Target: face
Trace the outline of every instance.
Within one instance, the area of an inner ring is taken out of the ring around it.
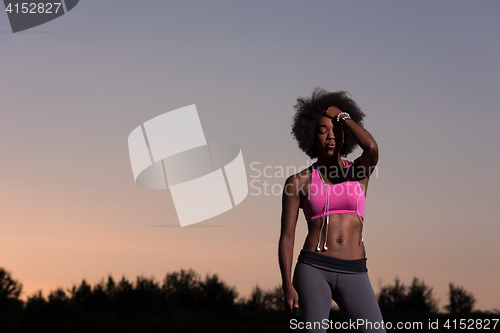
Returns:
[[[334,156],[340,153],[344,138],[342,126],[333,124],[332,119],[324,116],[318,121],[316,132],[316,144],[318,148],[320,155]]]

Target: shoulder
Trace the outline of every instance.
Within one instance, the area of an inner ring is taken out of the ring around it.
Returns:
[[[311,166],[299,172],[288,177],[285,182],[285,186],[289,186],[294,188],[298,190],[300,189],[307,184],[313,171],[313,165],[311,165]]]
[[[349,173],[353,179],[357,180],[361,180],[365,179],[368,181],[369,178],[373,171],[374,167],[369,167],[367,168],[364,164],[363,166],[362,156],[361,156],[352,161],[350,167],[351,167]]]

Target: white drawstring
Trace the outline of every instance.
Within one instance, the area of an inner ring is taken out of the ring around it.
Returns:
[[[364,222],[363,220],[359,214],[358,209],[359,200],[362,189],[360,184],[359,181],[357,181],[359,190],[358,197],[357,201],[356,212],[359,218],[362,223],[362,241],[363,243],[365,232]]]
[[[325,224],[325,219],[326,221],[325,243],[323,247],[325,251],[328,250],[327,243],[328,230],[329,220],[329,215],[325,215],[327,210],[329,206],[329,193],[326,184],[323,179],[322,174],[317,170],[319,174],[325,190],[326,195],[325,200],[325,205],[323,209],[323,222],[320,231],[320,235],[317,247],[317,251],[320,251],[320,247],[322,231]],[[360,181],[356,181],[358,185],[358,190],[359,188],[356,209],[356,214],[360,220],[362,224],[362,243],[364,240],[365,230],[364,221],[359,214],[358,208],[359,206],[359,201],[361,193],[363,190],[359,182]]]
[[[320,235],[317,247],[317,251],[320,251],[320,246],[321,238],[323,227],[326,220],[326,225],[325,242],[323,246],[324,251],[328,250],[327,243],[328,230],[329,220],[329,215],[325,215],[327,210],[329,206],[329,193],[326,185],[321,174],[318,169],[319,174],[325,190],[325,205],[323,209],[323,221],[322,226],[320,231]]]

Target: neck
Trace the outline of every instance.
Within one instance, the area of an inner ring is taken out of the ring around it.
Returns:
[[[337,168],[339,167],[344,169],[345,165],[343,161],[340,157],[340,155],[336,155],[334,156],[330,156],[326,157],[324,156],[320,156],[316,162],[318,166],[329,168]]]

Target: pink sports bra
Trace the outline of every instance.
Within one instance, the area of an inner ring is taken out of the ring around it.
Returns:
[[[364,219],[364,214],[366,199],[364,192],[358,181],[348,180],[341,183],[332,185],[323,183],[321,176],[318,171],[316,161],[313,168],[308,196],[304,201],[303,206],[303,210],[305,217],[308,222],[323,216],[345,213],[355,214]],[[353,164],[349,161],[345,160],[348,169]],[[328,194],[328,198],[325,198],[325,187]],[[347,170],[344,170],[344,173],[348,174]],[[325,206],[328,200],[328,207]]]

